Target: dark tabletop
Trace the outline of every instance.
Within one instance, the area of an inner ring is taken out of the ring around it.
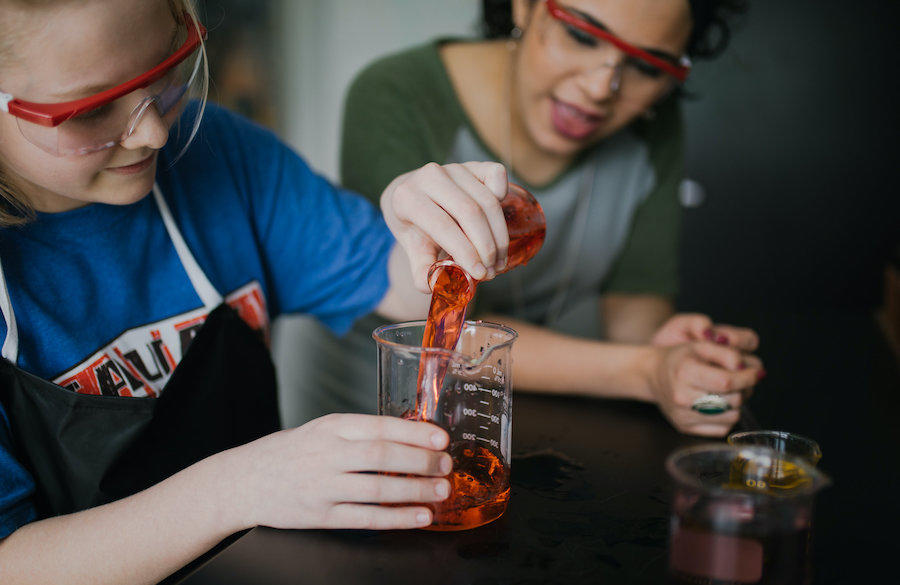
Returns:
[[[702,442],[676,433],[653,406],[635,403],[517,394],[514,403],[512,494],[505,516],[487,526],[463,532],[282,531],[258,527],[235,541],[183,580],[184,585],[318,583],[415,584],[660,583],[665,579],[670,486],[662,463],[675,448]],[[897,427],[887,409],[896,404],[897,367],[872,320],[868,317],[824,328],[818,344],[814,338],[801,350],[789,334],[773,345],[781,354],[794,344],[795,363],[774,363],[775,368],[833,368],[829,348],[841,349],[847,378],[832,373],[810,387],[774,398],[779,389],[763,386],[756,393],[770,396],[750,402],[762,423],[810,434],[822,444],[824,455],[820,467],[836,481],[817,501],[814,539],[816,583],[871,582],[900,551],[896,539],[879,537],[885,526],[898,526]],[[854,384],[846,401],[833,385],[849,383]],[[803,339],[809,339],[811,324],[799,324]],[[806,405],[817,393],[825,399]],[[740,426],[752,426],[745,417]]]

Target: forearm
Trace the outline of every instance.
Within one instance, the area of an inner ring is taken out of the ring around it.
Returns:
[[[520,334],[513,347],[514,383],[516,390],[537,391],[564,394],[575,394],[613,398],[623,398],[653,401],[652,387],[656,350],[651,347],[610,343],[564,335],[533,324],[497,315],[487,315],[485,320],[503,323],[515,329]]]
[[[102,584],[149,584],[156,583],[211,548],[225,537],[244,528],[238,514],[237,493],[230,491],[234,484],[227,471],[227,454],[220,454],[200,462],[156,485],[128,498],[77,513],[45,519],[22,527],[0,543],[0,581],[5,585],[33,583]]]
[[[609,341],[623,343],[647,343],[662,324],[674,314],[674,306],[668,298],[656,295],[619,294],[611,293],[603,296],[600,301],[601,309],[606,337]]]

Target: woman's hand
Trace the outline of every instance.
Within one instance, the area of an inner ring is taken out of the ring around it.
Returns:
[[[744,354],[733,348],[707,341],[700,341],[657,348],[656,375],[651,387],[658,406],[676,429],[683,433],[706,436],[724,436],[739,419],[739,409],[743,399],[751,393],[753,387],[764,374],[761,361],[754,356]],[[703,414],[692,409],[694,402],[708,394],[718,394],[729,404],[730,409],[720,414]]]
[[[710,341],[744,351],[753,352],[758,348],[759,339],[756,333],[750,329],[718,324],[714,324],[707,315],[694,313],[684,313],[674,315],[659,328],[651,339],[651,344],[655,346],[669,346],[696,341]]]
[[[422,292],[430,292],[427,280],[427,270],[443,251],[477,280],[489,279],[505,266],[509,239],[506,223],[499,201],[507,194],[507,177],[505,168],[496,162],[469,162],[460,164],[441,165],[430,163],[417,170],[400,176],[387,187],[381,197],[381,206],[387,224],[406,253],[412,272],[414,286]]]
[[[443,450],[450,441],[447,433],[435,425],[384,416],[348,414],[332,414],[316,419],[300,427],[279,432],[226,452],[238,495],[238,503],[246,511],[243,526],[263,525],[279,528],[339,528],[400,529],[426,526],[432,522],[431,510],[417,503],[442,501],[449,495],[450,485],[445,477],[451,470],[452,460]],[[410,504],[397,507],[375,504]],[[370,472],[388,472],[399,475],[383,475]]]

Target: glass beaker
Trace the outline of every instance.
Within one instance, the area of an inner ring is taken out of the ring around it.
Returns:
[[[451,494],[445,501],[429,505],[434,514],[431,530],[462,530],[483,525],[500,517],[506,509],[509,497],[510,447],[512,421],[511,370],[511,348],[518,334],[510,328],[493,323],[465,321],[455,351],[421,347],[426,322],[418,321],[380,327],[373,332],[378,352],[378,414],[432,422],[446,430],[450,437],[448,451],[453,460],[453,468],[448,478],[451,484]],[[430,363],[445,373],[433,408],[422,407],[418,384],[419,368],[422,363]]]
[[[536,199],[531,193],[515,183],[509,183],[507,195],[500,201],[506,222],[510,239],[506,266],[502,272],[508,271],[517,266],[527,263],[537,252],[541,247],[545,237],[546,221],[542,208]]]
[[[803,459],[760,446],[707,445],[678,450],[667,458],[666,467],[675,484],[670,530],[669,581],[674,584],[806,584],[811,582],[811,521],[815,494],[830,483],[829,479]],[[796,470],[789,482],[783,480],[783,470],[788,464]]]

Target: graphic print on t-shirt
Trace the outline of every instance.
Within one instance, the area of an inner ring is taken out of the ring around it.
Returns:
[[[159,321],[130,329],[86,359],[51,381],[77,393],[129,397],[158,397],[169,378],[208,316],[207,308],[202,307]],[[269,321],[265,300],[258,282],[254,281],[229,294],[225,300],[252,329],[259,332],[268,344],[269,336]]]

